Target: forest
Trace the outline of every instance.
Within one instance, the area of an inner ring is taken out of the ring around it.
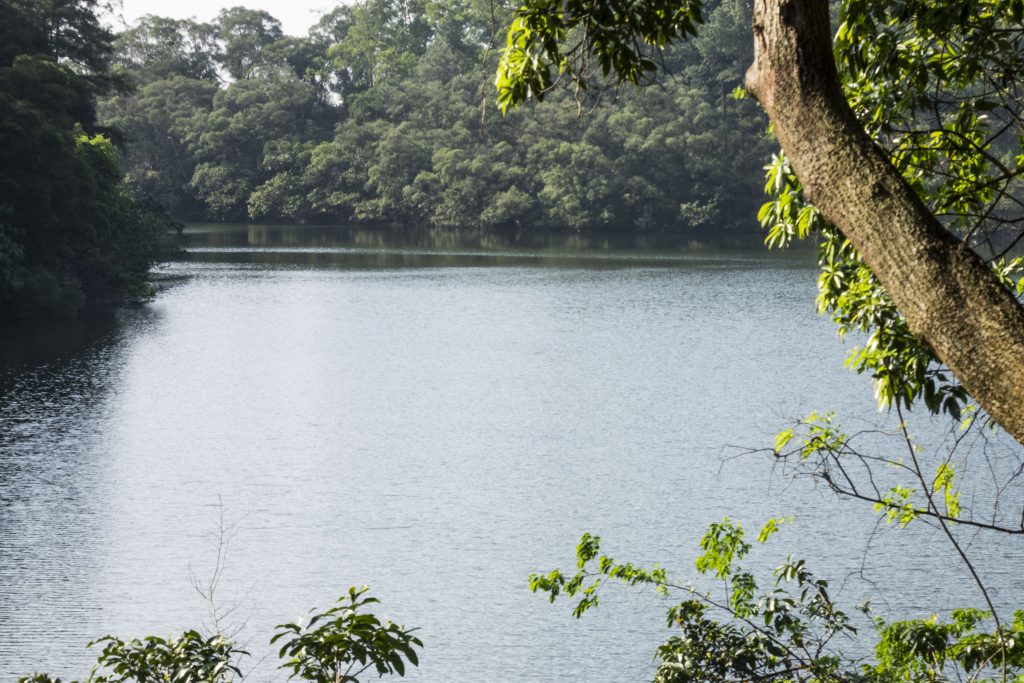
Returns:
[[[86,304],[145,298],[151,290],[146,278],[152,264],[169,256],[176,249],[172,235],[178,226],[155,201],[124,180],[113,135],[97,118],[96,100],[126,86],[111,70],[112,34],[100,24],[92,3],[9,2],[0,2],[0,316],[72,314]]]
[[[125,169],[130,184],[184,220],[384,224],[411,227],[438,226],[467,229],[679,231],[706,228],[729,230],[751,228],[762,197],[760,171],[771,150],[765,119],[753,103],[732,98],[750,56],[748,3],[729,1],[712,8],[702,37],[665,52],[666,76],[641,89],[596,88],[583,99],[563,91],[560,104],[501,114],[496,108],[493,78],[511,7],[496,0],[370,0],[333,8],[304,36],[284,36],[280,23],[268,13],[239,7],[224,9],[211,24],[149,16],[116,37],[112,47],[112,73],[131,89],[99,98],[99,120],[123,136]]]
[[[238,7],[222,10],[211,24],[148,15],[116,35],[104,25],[96,0],[3,0],[0,21],[0,141],[0,312],[18,316],[77,312],[86,303],[145,298],[147,268],[173,252],[176,221],[281,222],[508,231],[749,231],[763,194],[759,177],[772,147],[765,117],[752,102],[732,96],[750,59],[748,2],[710,3],[706,29],[698,39],[664,50],[661,75],[639,89],[608,84],[552,94],[554,102],[502,114],[495,105],[493,78],[512,5],[494,0],[375,0],[338,6],[320,18],[305,36],[288,36],[268,12]]]

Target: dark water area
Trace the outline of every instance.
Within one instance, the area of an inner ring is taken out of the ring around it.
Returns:
[[[0,335],[0,681],[40,669],[65,678],[86,676],[94,656],[84,644],[100,635],[166,634],[209,623],[208,605],[195,591],[190,577],[207,578],[225,541],[227,564],[216,600],[252,656],[244,665],[252,680],[284,680],[267,645],[273,626],[330,603],[351,585],[369,584],[387,618],[422,628],[422,666],[407,678],[426,681],[649,681],[655,647],[670,634],[663,625],[663,602],[650,592],[608,591],[598,610],[581,621],[526,589],[530,572],[573,567],[575,544],[583,530],[600,534],[612,555],[638,562],[660,562],[690,577],[702,529],[728,514],[754,528],[770,516],[793,515],[796,521],[752,558],[751,566],[770,567],[790,551],[807,557],[851,607],[869,594],[887,615],[920,616],[979,601],[961,566],[935,533],[878,528],[871,510],[782,475],[765,454],[740,456],[744,449],[769,447],[778,429],[814,410],[831,410],[856,427],[887,423],[874,405],[870,380],[842,368],[850,347],[814,309],[816,271],[812,254],[684,243],[642,247],[613,241],[508,245],[442,235],[428,242],[395,244],[378,234],[305,226],[191,226],[184,260],[159,267],[160,294],[153,303],[74,321],[5,324]],[[1021,602],[1020,548],[979,538],[977,548],[1001,605]],[[928,420],[914,423],[925,441],[942,436]]]

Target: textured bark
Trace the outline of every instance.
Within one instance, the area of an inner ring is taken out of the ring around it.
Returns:
[[[746,87],[765,109],[789,161],[801,181],[808,199],[854,244],[908,322],[909,328],[929,345],[975,399],[1011,435],[1024,444],[1024,310],[1009,291],[1000,284],[984,262],[943,228],[857,121],[842,92],[834,61],[827,0],[755,0],[754,34],[755,59],[746,76]]]

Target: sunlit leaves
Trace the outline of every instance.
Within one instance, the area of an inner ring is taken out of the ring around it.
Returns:
[[[800,441],[799,454],[802,459],[806,460],[823,452],[833,453],[840,452],[845,446],[848,438],[838,426],[834,425],[835,413],[821,414],[817,412],[813,412],[800,423],[803,433]]]
[[[107,636],[90,643],[90,647],[102,644],[102,651],[95,667],[85,683],[141,683],[145,682],[202,683],[227,683],[242,676],[236,659],[248,654],[231,641],[218,634],[206,637],[192,629],[176,637],[165,638],[154,636],[126,641],[112,636]],[[20,678],[18,683],[59,683],[61,679],[54,679],[45,673]]]
[[[579,619],[586,611],[599,605],[599,591],[605,579],[613,579],[629,585],[646,584],[653,585],[659,592],[663,591],[666,584],[665,570],[656,566],[648,570],[630,563],[620,564],[609,556],[600,554],[600,537],[584,533],[576,549],[578,572],[568,578],[560,570],[555,570],[546,575],[534,574],[529,577],[529,587],[532,592],[546,593],[552,603],[561,594],[578,599],[571,612]],[[596,564],[596,572],[589,569],[591,564]]]
[[[647,0],[639,3],[619,0],[605,3],[594,3],[583,0],[527,0],[518,10],[508,32],[495,83],[498,93],[498,103],[503,112],[531,98],[541,100],[554,83],[557,76],[564,74],[581,88],[586,88],[591,77],[589,66],[592,58],[603,77],[613,76],[623,82],[640,83],[657,71],[656,51],[671,42],[693,36],[702,20],[702,1]]]
[[[795,435],[794,429],[787,428],[779,432],[776,436],[774,444],[774,450],[778,452],[782,451],[789,443]]]
[[[1024,66],[1023,29],[1016,14],[1020,3],[1003,0],[899,0],[881,3],[870,0],[848,0],[843,3],[834,49],[848,100],[864,126],[889,153],[894,164],[934,212],[955,232],[975,239],[1013,226],[1020,215],[1021,190],[1015,178],[1022,171],[1019,123],[1022,111],[1020,75]]]
[[[960,515],[960,495],[954,486],[955,480],[954,466],[948,463],[943,463],[938,468],[933,483],[933,492],[942,493],[947,516],[952,519],[957,519]]]
[[[993,620],[991,612],[977,609],[959,609],[953,611],[951,621],[942,621],[935,617],[897,622],[882,626],[876,653],[877,664],[874,671],[888,679],[916,683],[951,680],[955,675],[963,676],[967,680],[1020,680],[1020,670],[1024,662],[1024,630],[1019,611],[1011,624],[1004,624],[990,632],[979,630]]]
[[[1020,529],[1011,522],[1004,524],[997,515],[983,520],[961,504],[960,477],[967,470],[965,460],[954,456],[953,449],[942,455],[937,464],[907,430],[907,424],[900,424],[893,435],[877,429],[848,433],[836,422],[833,414],[812,414],[783,431],[785,444],[773,451],[774,457],[784,464],[792,476],[809,476],[824,483],[836,494],[872,504],[882,521],[902,528],[919,519],[925,519],[932,524],[947,525],[954,523],[1020,534]],[[965,420],[972,420],[977,408],[971,405],[964,408]],[[765,530],[775,532],[779,520],[770,520]],[[957,432],[969,429],[971,423],[965,422]]]
[[[779,531],[781,524],[794,523],[794,516],[788,516],[790,517],[771,518],[763,525],[758,535],[757,541],[762,544],[766,542]],[[788,430],[792,435],[792,430]]]
[[[722,522],[711,524],[707,532],[702,539],[700,544],[705,553],[696,558],[696,566],[699,573],[704,574],[712,572],[719,578],[724,578],[732,573],[734,561],[742,559],[750,551],[751,545],[743,540],[744,530],[726,517]]]
[[[710,526],[701,544],[705,554],[731,559],[716,576],[725,586],[726,600],[669,578],[664,569],[647,570],[628,563],[619,563],[601,552],[599,538],[586,533],[577,548],[578,573],[569,579],[556,570],[543,578],[531,577],[532,590],[548,593],[552,601],[564,590],[565,595],[579,600],[573,612],[578,616],[597,604],[597,592],[608,579],[629,586],[653,586],[673,601],[666,609],[667,623],[674,633],[657,649],[655,683],[736,683],[747,680],[762,683],[946,683],[950,681],[1019,681],[1024,673],[1024,612],[1016,612],[1012,623],[985,630],[994,620],[988,610],[955,609],[946,621],[935,616],[891,622],[874,617],[877,639],[872,660],[848,656],[837,637],[857,634],[851,620],[832,598],[828,581],[816,576],[802,559],[790,557],[772,572],[772,588],[761,590],[754,575],[735,564],[746,554],[742,527],[728,520]],[[870,615],[867,603],[861,609]]]
[[[786,247],[795,239],[803,239],[813,234],[818,238],[819,270],[817,308],[836,322],[840,336],[853,332],[866,336],[864,343],[854,348],[847,359],[847,366],[861,373],[869,373],[874,379],[876,399],[880,407],[887,408],[899,403],[907,408],[920,398],[931,412],[947,412],[957,419],[967,398],[966,392],[938,362],[930,348],[911,333],[904,319],[870,269],[850,242],[820,215],[803,197],[802,186],[783,155],[779,153],[766,168],[766,191],[772,199],[761,208],[759,219],[767,231],[766,243],[771,247]]]
[[[498,104],[503,112],[531,97],[541,101],[553,82],[552,72],[553,67],[548,55],[558,57],[558,41],[564,38],[565,30],[557,16],[549,16],[538,12],[532,19],[518,15],[509,29],[495,85],[498,91]],[[543,40],[536,38],[541,34],[546,35]]]
[[[416,667],[419,661],[415,648],[423,646],[421,640],[413,635],[414,629],[406,629],[389,621],[383,622],[375,615],[366,611],[366,607],[380,602],[375,598],[368,596],[366,587],[358,589],[353,587],[340,599],[337,606],[323,612],[313,612],[305,625],[294,622],[280,625],[270,643],[282,642],[278,656],[286,661],[281,666],[291,672],[290,677],[318,683],[357,683],[361,674],[369,669],[378,676],[394,673],[404,677],[407,661]]]
[[[794,239],[804,239],[813,233],[820,232],[824,227],[824,221],[815,207],[803,201],[800,184],[783,153],[773,155],[771,163],[766,166],[766,178],[765,193],[773,199],[764,204],[758,214],[758,220],[767,232],[765,243],[770,248],[784,248],[790,245]]]
[[[912,504],[911,500],[915,493],[913,489],[900,485],[896,485],[888,492],[882,500],[874,505],[875,512],[884,512],[886,520],[889,524],[898,523],[902,529],[921,515],[921,511]]]
[[[667,625],[675,630],[672,636],[658,648],[655,681],[725,683],[729,681],[795,681],[828,680],[838,669],[839,659],[823,649],[836,634],[855,632],[845,613],[836,607],[828,593],[828,582],[814,576],[803,561],[791,558],[773,572],[774,587],[762,591],[754,575],[738,566],[751,547],[743,541],[744,532],[741,526],[728,519],[711,525],[700,543],[703,553],[698,560],[699,572],[712,574],[725,585],[725,600],[670,580],[663,568],[645,569],[629,563],[621,563],[600,552],[599,539],[586,533],[577,548],[578,572],[570,578],[558,571],[530,577],[532,590],[547,593],[552,601],[562,593],[577,600],[573,612],[577,617],[596,605],[598,590],[609,580],[630,586],[653,586],[662,596],[679,598],[666,609]],[[773,520],[764,528],[773,530],[782,520]]]
[[[134,681],[173,681],[177,683],[206,683],[218,681],[229,681],[242,674],[234,659],[247,653],[237,648],[234,643],[218,634],[205,638],[193,629],[175,638],[163,638],[152,636],[139,640],[125,641],[109,636],[93,642],[104,646],[97,663],[113,673],[102,676],[101,681],[113,683],[126,683]]]
[[[998,259],[993,262],[993,271],[1001,283],[1020,297],[1024,294],[1024,257],[1018,257],[1010,259]]]

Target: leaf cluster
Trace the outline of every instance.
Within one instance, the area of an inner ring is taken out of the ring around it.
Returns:
[[[291,623],[279,625],[277,634],[271,639],[271,643],[282,642],[278,657],[286,660],[282,667],[291,671],[290,677],[318,683],[357,683],[361,674],[371,668],[380,676],[397,673],[400,677],[405,675],[405,660],[417,667],[419,659],[413,647],[423,647],[420,639],[412,635],[415,629],[407,630],[389,621],[384,623],[374,614],[365,612],[366,606],[378,603],[377,599],[366,595],[368,588],[357,589],[353,587],[337,606],[323,612],[313,612],[307,624]]]
[[[1022,170],[1022,106],[1020,74],[1024,63],[1024,26],[1021,21],[1021,2],[1014,0],[972,0],[968,2],[905,0],[884,3],[850,0],[843,2],[835,45],[837,60],[850,104],[867,129],[889,153],[893,163],[949,229],[973,244],[985,243],[991,253],[1005,253],[1018,240],[1024,199],[1018,178]]]
[[[367,594],[368,589],[351,587],[336,607],[320,612],[313,610],[307,624],[291,623],[279,625],[270,643],[281,643],[279,654],[285,660],[281,667],[291,672],[290,677],[315,683],[358,683],[362,674],[371,669],[380,677],[392,674],[405,676],[407,662],[418,667],[418,656],[414,648],[422,648],[422,642],[412,634],[416,629],[405,629],[389,621],[383,622],[365,608],[380,602]],[[194,630],[189,630],[176,637],[163,638],[155,636],[129,640],[108,636],[89,643],[90,647],[103,646],[96,665],[83,683],[230,683],[244,678],[238,660],[249,654],[219,632],[206,637]],[[43,672],[19,678],[19,683],[62,683]]]
[[[592,2],[581,0],[527,0],[517,10],[509,28],[495,83],[498,93],[498,103],[503,112],[532,98],[540,102],[555,83],[554,72],[566,75],[581,88],[588,88],[590,58],[594,59],[604,78],[614,73],[616,78],[624,82],[639,83],[649,80],[658,67],[653,51],[665,48],[669,43],[696,35],[697,26],[703,22],[701,0],[669,1],[663,0]]]
[[[965,391],[939,362],[931,349],[914,335],[882,286],[852,244],[811,205],[804,199],[801,186],[784,155],[779,153],[767,168],[766,192],[771,198],[759,211],[759,220],[767,232],[766,243],[771,247],[786,247],[795,239],[805,239],[813,234],[818,241],[819,276],[817,305],[820,312],[829,315],[841,336],[854,332],[864,336],[865,341],[852,350],[847,360],[847,366],[874,379],[876,400],[881,408],[898,404],[909,407],[920,398],[931,413],[945,412],[958,419],[968,398]]]

